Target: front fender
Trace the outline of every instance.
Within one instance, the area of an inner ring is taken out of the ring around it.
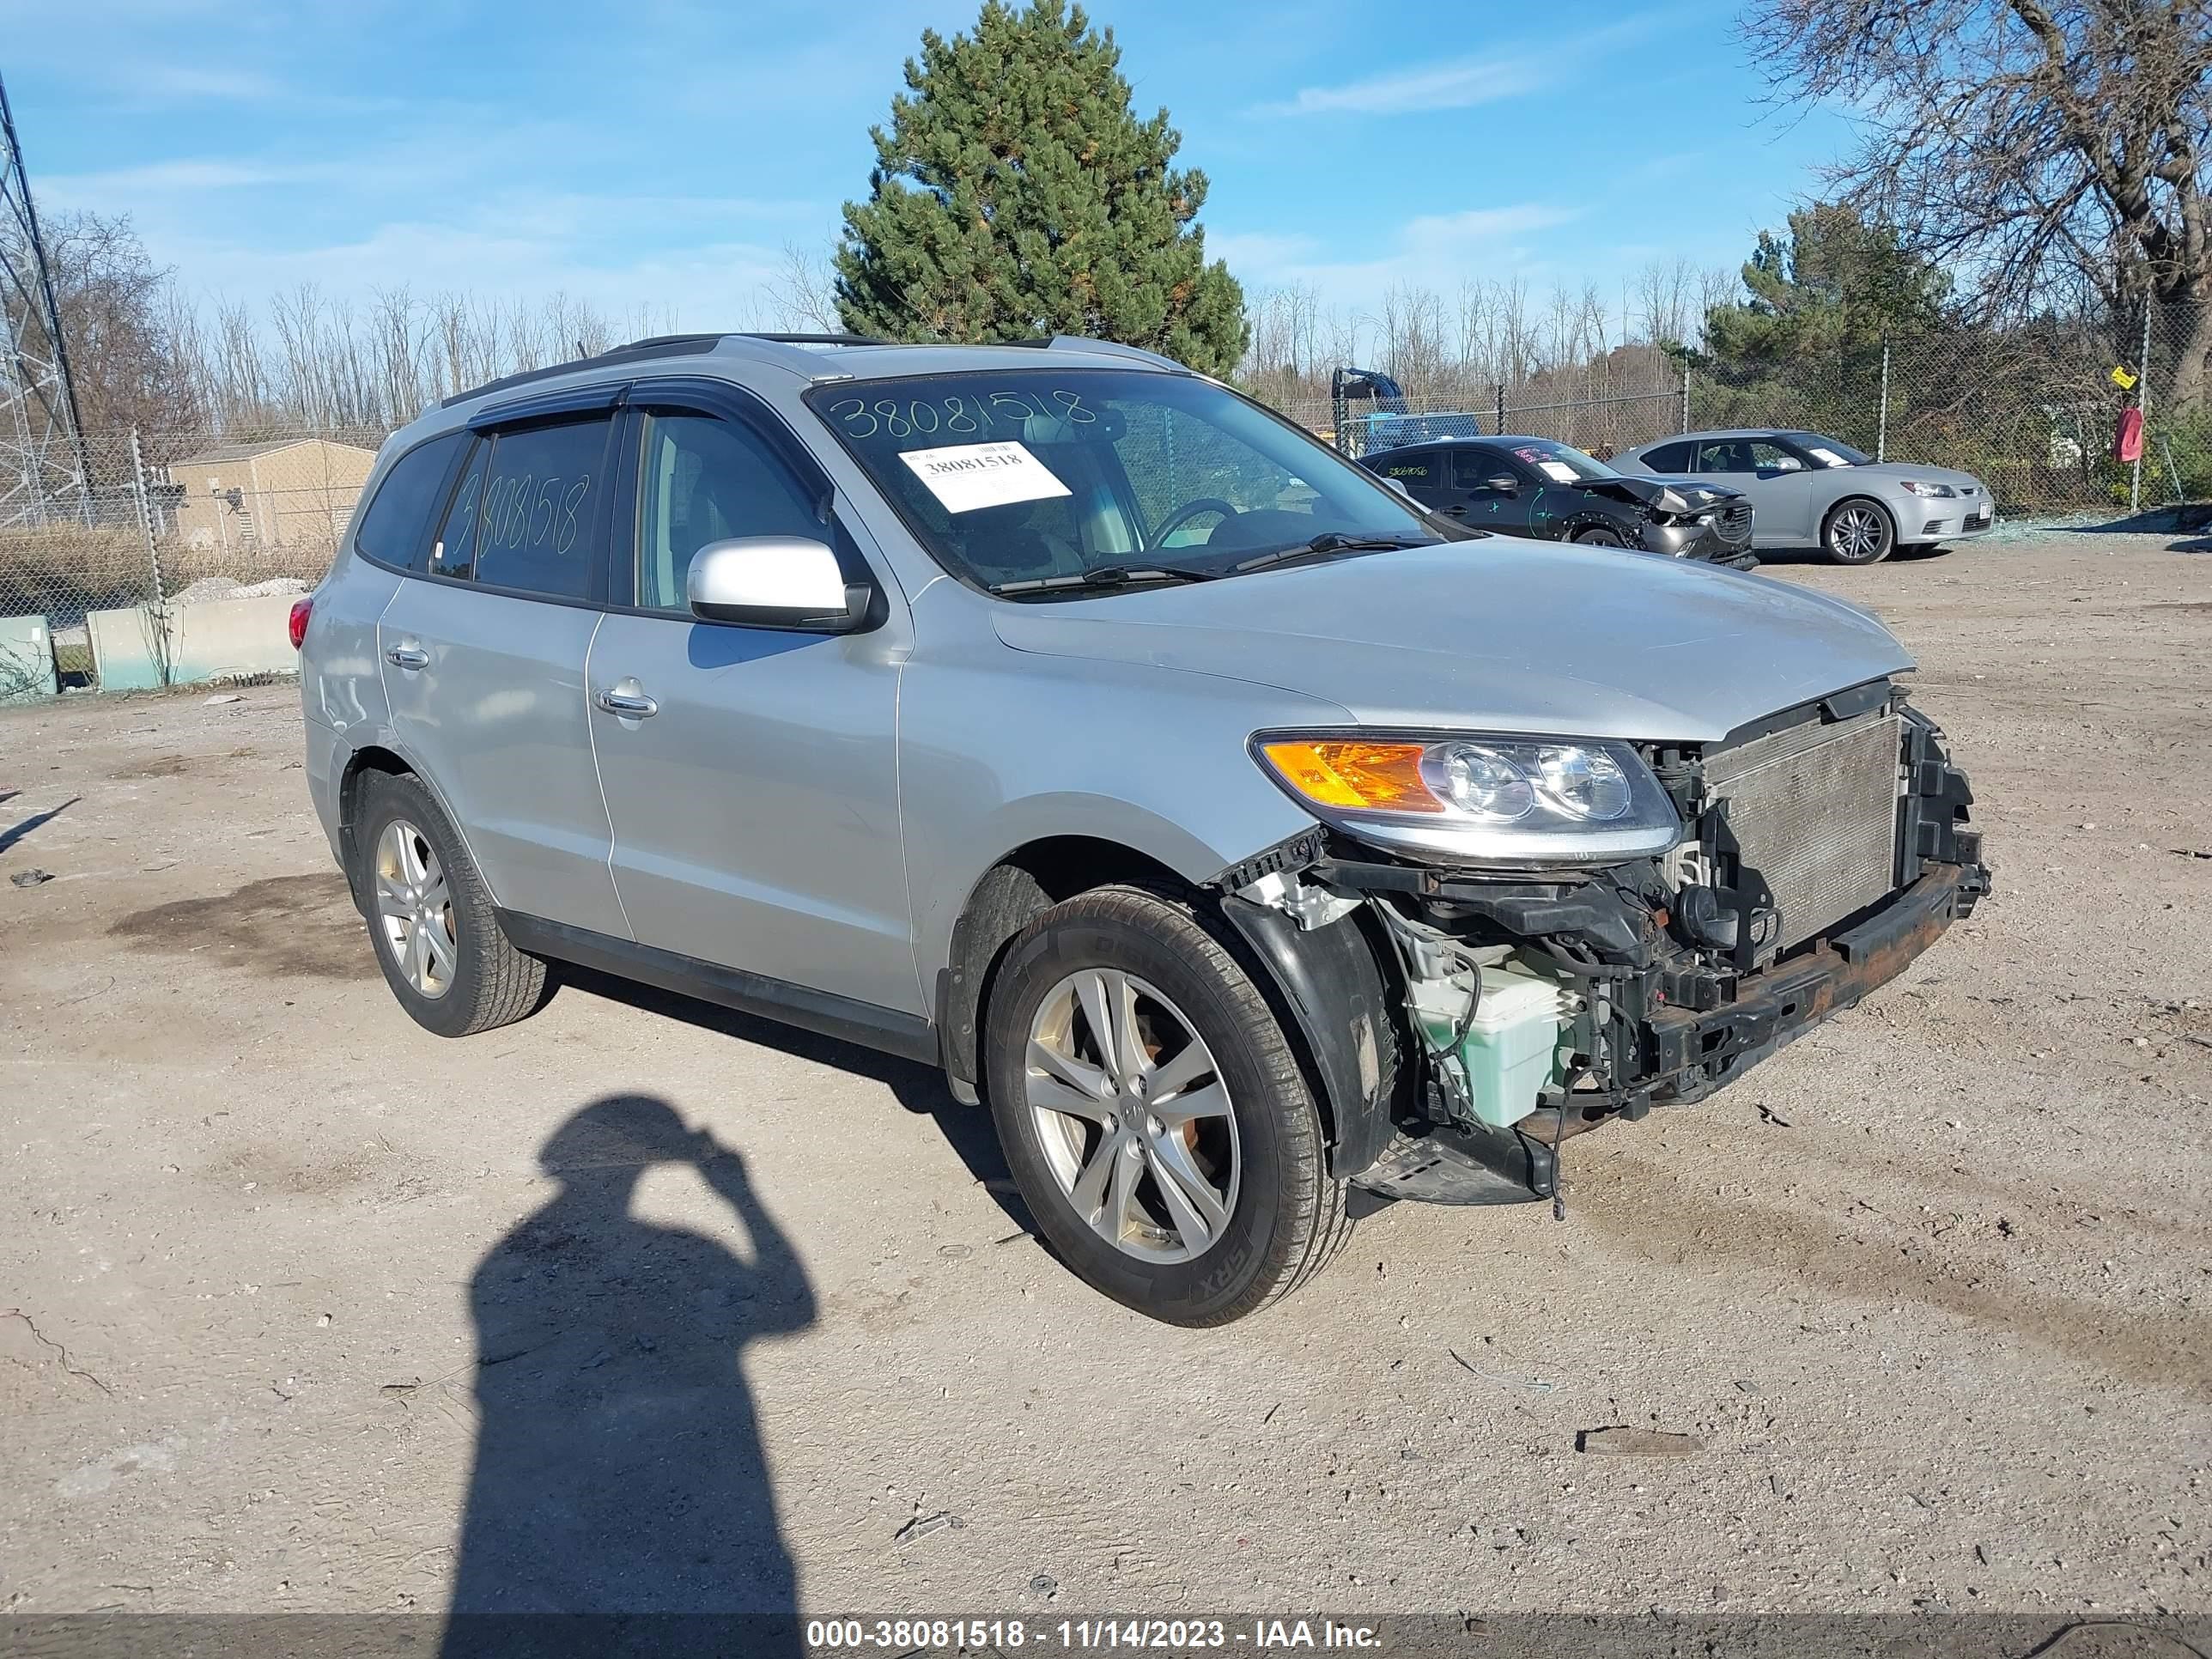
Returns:
[[[900,793],[919,978],[927,998],[950,958],[952,928],[985,872],[1036,841],[1074,836],[1114,843],[1168,869],[1194,888],[1255,853],[1313,827],[1313,821],[1261,772],[1247,751],[1252,732],[1266,728],[1348,724],[1348,713],[1328,701],[1217,677],[1152,665],[1006,653],[1006,673],[988,664],[909,664],[902,679],[899,738]]]

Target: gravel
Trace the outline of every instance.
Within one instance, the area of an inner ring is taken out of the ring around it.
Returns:
[[[543,1568],[575,1606],[798,1604],[809,1612],[1004,1613],[1049,1578],[1054,1619],[1094,1610],[2029,1610],[2054,1618],[2206,1608],[2212,1580],[2212,861],[2169,849],[2212,849],[2212,621],[2202,563],[2159,538],[2056,534],[1863,569],[1769,568],[1881,611],[1923,660],[1915,690],[1972,769],[1997,892],[1898,981],[1713,1098],[1575,1143],[1567,1210],[1393,1207],[1366,1220],[1332,1271],[1263,1317],[1212,1333],[1152,1326],[1083,1289],[1025,1233],[984,1119],[921,1069],[592,978],[568,984],[529,1023],[455,1043],[421,1033],[393,1007],[305,802],[295,691],[264,687],[220,713],[191,698],[77,699],[0,714],[0,829],[70,803],[0,856],[58,878],[0,899],[0,1600],[10,1611],[441,1610]],[[1600,1425],[1694,1440],[1683,1456],[1577,1456],[1577,1436]]]

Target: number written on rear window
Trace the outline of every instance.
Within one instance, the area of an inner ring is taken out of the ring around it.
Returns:
[[[456,496],[438,568],[450,574],[471,574],[480,583],[557,598],[582,598],[589,594],[594,551],[591,528],[603,483],[608,422],[601,419],[503,433],[492,443],[488,461],[474,456]],[[472,555],[473,571],[458,567]]]

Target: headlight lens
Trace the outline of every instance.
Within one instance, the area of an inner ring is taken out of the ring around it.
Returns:
[[[1368,842],[1470,863],[1603,862],[1665,851],[1679,836],[1680,824],[1672,804],[1635,750],[1618,743],[1479,736],[1374,738],[1316,734],[1267,734],[1255,744],[1256,755],[1287,791],[1323,820]]]
[[[1956,494],[1955,489],[1948,484],[1924,483],[1914,481],[1900,481],[1900,487],[1908,492],[1923,498],[1954,498]]]

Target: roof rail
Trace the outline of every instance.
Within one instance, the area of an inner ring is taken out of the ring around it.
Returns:
[[[872,337],[839,333],[775,332],[742,331],[719,331],[649,337],[620,344],[599,353],[512,374],[454,393],[442,400],[438,407],[447,407],[483,396],[583,369],[632,360],[647,360],[662,356],[698,355],[710,351],[724,339],[740,338],[789,345],[874,345],[890,343]]]
[[[1003,343],[1010,345],[1050,350],[1080,350],[1132,359],[1188,374],[1188,367],[1158,352],[1118,342],[1062,334]]]

